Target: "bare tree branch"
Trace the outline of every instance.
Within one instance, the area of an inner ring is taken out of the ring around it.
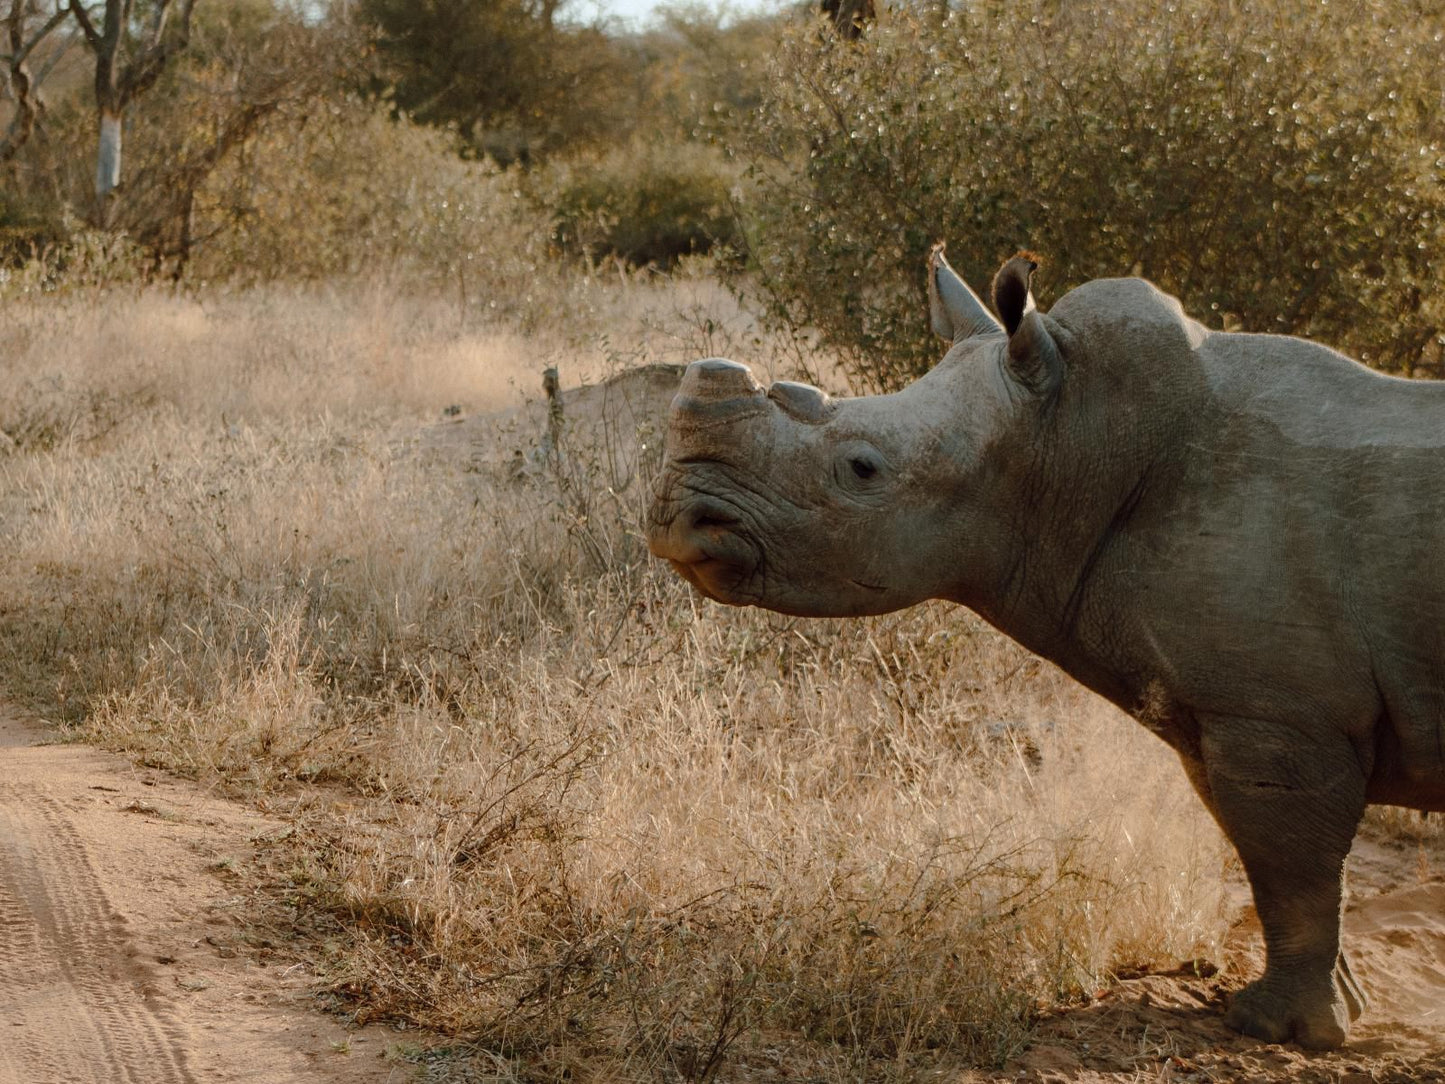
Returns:
[[[101,39],[82,3],[77,0],[69,0],[67,9],[74,17],[92,49],[98,48]]]
[[[26,32],[33,5],[26,0],[12,0],[4,22],[5,39],[10,51],[5,57],[5,85],[8,95],[14,102],[14,111],[9,125],[0,141],[0,162],[10,160],[31,136],[44,106],[39,87],[55,63],[53,57],[37,77],[30,72],[27,61],[37,46],[57,28],[67,15],[66,9],[58,7],[42,24]]]
[[[65,9],[61,8],[53,12],[47,20],[17,50],[13,36],[11,41],[12,51],[5,59],[12,67],[24,64],[33,50],[53,31],[65,20],[67,13]],[[14,19],[15,10],[25,8],[24,0],[13,0],[11,18]]]
[[[37,87],[44,82],[55,68],[65,57],[72,47],[81,40],[82,35],[76,30],[69,30],[64,36],[59,45],[50,50],[38,72],[34,77],[34,82]],[[64,21],[64,11],[59,15]]]
[[[147,48],[153,48],[160,43],[171,8],[169,3],[159,3],[154,10],[147,42]]]
[[[167,37],[164,32],[171,3],[166,0],[158,5],[146,47],[129,66],[118,82],[122,109],[135,96],[150,88],[156,81],[171,58],[188,47],[192,12],[196,0],[181,0],[177,12],[177,26],[175,32]]]

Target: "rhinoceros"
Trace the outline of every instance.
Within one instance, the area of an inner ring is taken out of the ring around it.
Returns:
[[[649,547],[710,599],[815,617],[878,614],[937,597],[959,603],[1129,713],[1178,752],[1188,778],[1243,860],[1268,952],[1264,974],[1230,999],[1226,1022],[1253,1037],[1323,1049],[1341,1045],[1366,1002],[1339,944],[1345,859],[1367,802],[1445,811],[1445,385],[1381,375],[1324,346],[1293,337],[1212,331],[1185,314],[1177,300],[1138,277],[1089,281],[1042,312],[1030,291],[1036,260],[1025,253],[1007,261],[993,280],[994,316],[948,264],[939,246],[928,260],[932,328],[952,345],[934,369],[896,394],[839,399],[792,381],[761,387],[744,365],[716,358],[691,364],[671,408],[664,464],[647,524]]]

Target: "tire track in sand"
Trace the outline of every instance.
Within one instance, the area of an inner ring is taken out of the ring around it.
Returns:
[[[111,907],[83,841],[60,802],[42,788],[13,782],[0,786],[0,1084],[92,1084],[197,1084],[186,1063],[182,1038],[151,999],[155,983],[153,973],[136,959],[124,918]]]
[[[259,843],[288,825],[205,792],[197,787],[81,744],[54,742],[55,733],[7,705],[0,693],[0,1084],[380,1084],[412,1077],[411,1067],[388,1058],[389,1028],[361,1028],[316,1012],[310,963],[283,944],[253,946],[244,938],[243,908],[253,888],[228,869],[256,854]]]

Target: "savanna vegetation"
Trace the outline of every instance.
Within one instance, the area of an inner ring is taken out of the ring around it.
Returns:
[[[592,21],[555,2],[287,5],[269,0],[121,4],[121,59],[164,54],[126,104],[118,182],[97,197],[96,46],[63,4],[0,0],[0,524],[5,546],[0,688],[71,732],[265,805],[296,825],[243,871],[267,938],[281,925],[321,968],[338,1011],[420,1024],[445,1037],[444,1053],[415,1053],[433,1079],[723,1079],[747,1072],[824,1079],[912,1080],[940,1068],[998,1064],[1021,1047],[1041,1009],[1093,995],[1118,969],[1220,958],[1228,852],[1161,744],[965,613],[932,605],[884,618],[834,624],[728,610],[701,600],[647,558],[638,530],[657,427],[542,433],[498,412],[458,454],[436,423],[516,408],[552,365],[574,384],[642,365],[724,353],[843,392],[891,388],[930,364],[921,260],[935,239],[977,285],[1017,246],[1046,254],[1046,294],[1099,274],[1146,273],[1215,325],[1315,335],[1400,374],[1439,376],[1445,320],[1445,8],[1397,1],[883,7],[856,37],[801,9],[746,17],[675,8],[642,30]]]

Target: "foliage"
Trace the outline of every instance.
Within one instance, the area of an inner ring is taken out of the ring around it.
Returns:
[[[640,36],[637,43],[646,64],[646,105],[650,128],[668,126],[679,139],[712,140],[724,131],[729,118],[755,111],[761,104],[768,58],[791,20],[791,15],[742,15],[696,4],[661,9],[657,25]]]
[[[970,7],[929,26],[897,16],[854,47],[795,33],[776,57],[765,105],[735,137],[758,183],[754,256],[773,318],[813,328],[846,354],[853,380],[864,387],[892,387],[928,366],[939,352],[926,330],[922,259],[932,241],[949,239],[951,259],[974,285],[984,287],[1003,258],[1026,245],[1051,261],[1044,284],[1054,294],[1093,277],[1139,273],[1181,297],[1187,310],[1219,326],[1316,336],[1379,366],[1408,371],[1438,361],[1445,316],[1445,143],[1440,110],[1442,15],[1418,13],[1404,0],[1308,7],[1294,0],[1254,0],[1230,7],[1197,0],[1163,6],[1136,0],[1104,9],[1041,2]]]
[[[185,52],[171,57],[147,94],[144,108],[128,111],[125,128],[125,177],[109,207],[109,228],[144,250],[149,273],[179,276],[194,247],[215,239],[216,230],[234,227],[234,221],[208,215],[199,194],[222,164],[246,155],[254,139],[270,126],[289,126],[324,108],[365,43],[344,21],[312,23],[268,0],[228,0],[197,7]],[[93,205],[95,112],[80,71],[61,66],[70,79],[68,93],[58,94],[38,133],[8,170],[19,194],[14,204],[44,243],[25,246],[18,256],[43,255],[64,247],[69,234]]]
[[[342,20],[312,24],[266,0],[233,0],[222,7],[202,7],[188,55],[178,64],[162,98],[152,101],[134,128],[136,136],[128,192],[115,224],[152,252],[155,263],[179,275],[194,248],[238,223],[215,214],[215,203],[206,199],[214,174],[233,161],[245,160],[268,129],[286,132],[334,104],[338,86],[355,68],[366,41]]]
[[[563,149],[594,146],[629,131],[637,116],[639,84],[634,59],[625,47],[598,27],[561,21],[562,0],[361,0],[359,16],[375,25],[389,89],[399,110],[421,123],[452,128],[472,152],[488,155],[502,162],[530,161]]]
[[[0,269],[17,267],[34,258],[57,241],[63,232],[58,223],[49,222],[32,207],[17,199],[12,199],[12,193],[0,191]]]
[[[538,283],[548,279],[549,220],[524,196],[521,178],[488,162],[459,159],[445,133],[390,119],[385,110],[354,100],[324,102],[313,114],[283,106],[271,112],[224,153],[204,111],[189,143],[170,143],[171,157],[163,157],[165,131],[154,132],[136,174],[153,182],[126,209],[134,215],[130,232],[101,235],[64,223],[52,230],[30,225],[13,229],[14,269],[0,281],[0,293],[79,288],[150,278],[160,269],[196,282],[250,283],[360,277],[429,289],[443,287],[497,316],[542,308]]]
[[[99,290],[141,284],[145,279],[150,255],[123,234],[80,226],[70,222],[61,236],[45,239],[36,234],[18,231],[17,256],[13,268],[0,267],[0,296],[25,294]]]
[[[654,265],[668,269],[682,256],[708,252],[716,245],[729,246],[736,240],[735,218],[731,204],[731,172],[719,154],[700,144],[639,142],[597,157],[569,161],[553,171],[544,186],[543,202],[552,212],[556,240],[566,251],[584,254],[591,260],[613,255],[637,266]]]
[[[774,22],[753,17],[727,24],[699,10],[670,13],[661,26],[642,34],[621,34],[564,20],[558,5],[366,5],[305,13],[278,0],[212,0],[196,7],[186,50],[171,58],[125,127],[126,176],[109,221],[141,262],[112,262],[126,276],[255,281],[373,273],[439,280],[495,305],[546,261],[549,229],[557,234],[551,248],[663,265],[731,237],[730,191],[736,172],[705,144],[721,115],[757,104],[756,81]],[[47,84],[56,92],[33,138],[0,167],[0,256],[12,269],[33,261],[22,288],[59,288],[77,262],[66,255],[71,233],[93,205],[94,111],[84,50],[75,47]],[[503,176],[487,160],[539,159],[551,157],[535,177]],[[452,52],[413,56],[418,34],[440,34]],[[467,80],[439,96],[444,61],[466,68]],[[356,86],[392,86],[381,106],[357,98]],[[467,68],[484,55],[467,49],[505,52],[507,64]],[[630,136],[640,117],[651,118],[647,139]],[[513,80],[503,95],[487,81]],[[100,265],[87,258],[86,283]],[[76,238],[81,248],[93,248],[96,238]],[[447,18],[466,24],[452,35]],[[492,24],[515,15],[504,32]],[[524,190],[540,210],[517,198]]]
[[[446,284],[496,309],[534,277],[545,254],[546,225],[524,200],[516,178],[488,162],[468,162],[454,155],[446,134],[391,119],[363,102],[334,103],[318,115],[271,127],[251,141],[245,153],[218,171],[200,194],[201,229],[215,230],[216,238],[196,255],[197,276],[258,281],[312,279],[362,274],[423,285]]]

